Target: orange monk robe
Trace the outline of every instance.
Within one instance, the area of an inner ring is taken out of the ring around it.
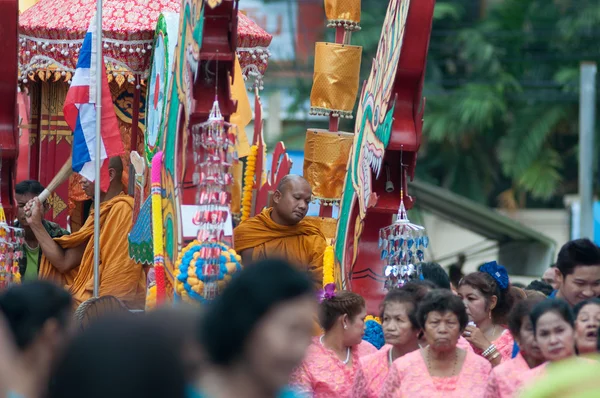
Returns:
[[[322,288],[323,272],[323,256],[327,243],[324,235],[317,225],[305,219],[293,226],[285,226],[275,223],[271,217],[272,208],[267,208],[256,216],[248,219],[241,223],[234,231],[234,248],[239,253],[247,249],[253,249],[252,261],[256,261],[271,256],[280,256],[308,271],[318,288]]]
[[[110,200],[100,204],[100,220],[101,224],[100,235],[99,296],[114,296],[121,300],[131,309],[144,309],[146,286],[146,279],[142,266],[130,259],[128,252],[128,235],[132,225],[132,213],[134,200],[130,196],[122,194]],[[69,272],[62,274],[50,263],[46,257],[42,256],[39,274],[40,278],[53,280],[61,284],[71,292],[77,306],[93,296],[94,240],[94,215],[92,211],[86,222],[80,230],[70,235],[54,239],[64,249],[74,248],[84,244],[86,245],[81,264]]]

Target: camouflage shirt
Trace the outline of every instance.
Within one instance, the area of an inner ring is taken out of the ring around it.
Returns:
[[[66,235],[70,234],[68,230],[61,228],[58,224],[46,220],[42,220],[42,223],[46,231],[47,231],[51,238],[57,238]],[[24,252],[22,257],[19,261],[19,267],[21,276],[24,276],[27,266],[27,257]],[[39,265],[41,258],[42,252],[40,249],[38,260],[38,273],[39,271]],[[14,226],[20,229],[20,225],[18,221],[16,221]]]

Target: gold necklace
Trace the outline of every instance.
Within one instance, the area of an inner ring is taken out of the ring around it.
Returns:
[[[426,361],[426,365],[429,373],[432,377],[432,370],[430,362],[430,348],[429,345],[426,349],[426,356],[425,354]],[[450,377],[456,376],[457,372],[458,354],[455,348],[455,355],[454,362],[453,371]]]

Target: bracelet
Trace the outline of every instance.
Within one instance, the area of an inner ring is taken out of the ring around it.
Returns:
[[[496,348],[494,344],[491,344],[487,349],[483,351],[482,356],[486,357],[495,350],[496,350]]]
[[[500,356],[500,353],[496,351],[496,353],[492,356],[489,358],[487,358],[489,362],[492,362],[493,361]]]

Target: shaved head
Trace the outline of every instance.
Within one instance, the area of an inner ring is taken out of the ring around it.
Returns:
[[[289,174],[282,178],[278,184],[277,189],[279,191],[282,193],[293,183],[295,182],[301,184],[305,184],[309,186],[310,188],[310,185],[306,179],[301,176],[297,175]]]
[[[273,196],[273,210],[271,214],[272,219],[277,223],[281,225],[291,226],[297,224],[306,216],[309,205],[312,199],[312,190],[310,185],[306,179],[298,175],[287,175],[281,179]]]
[[[123,171],[123,165],[122,160],[120,156],[115,156],[110,158],[109,159],[109,163],[108,167],[114,169],[119,176],[122,175]]]

